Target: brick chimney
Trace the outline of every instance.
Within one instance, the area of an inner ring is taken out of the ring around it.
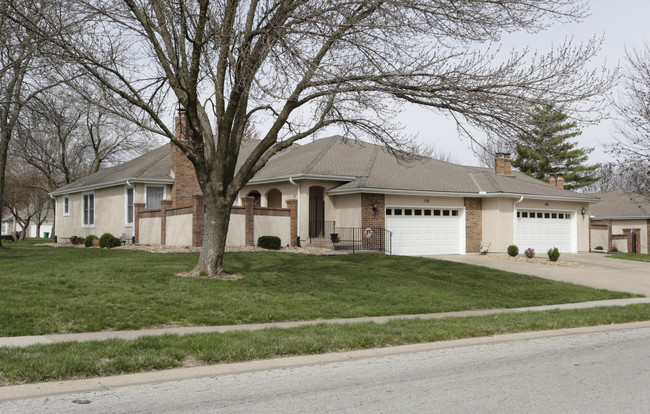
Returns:
[[[564,179],[562,173],[558,173],[556,179],[556,186],[559,188],[563,189],[564,187]]]
[[[194,167],[190,161],[176,145],[172,144],[171,155],[171,167],[174,178],[174,183],[172,189],[172,196],[173,208],[191,206],[193,202],[192,197],[195,195],[203,195],[199,186]],[[175,137],[180,140],[189,140],[188,132],[189,130],[186,114],[184,110],[179,110],[179,114],[175,119]]]
[[[553,186],[557,186],[557,182],[556,178],[554,174],[550,174],[549,180],[549,184]]]
[[[495,159],[495,173],[501,175],[512,176],[511,165],[510,153],[498,152]]]

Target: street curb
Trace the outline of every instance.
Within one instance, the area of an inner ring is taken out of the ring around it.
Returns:
[[[72,393],[96,392],[131,386],[161,383],[199,378],[212,377],[267,370],[292,368],[370,358],[471,346],[494,344],[523,340],[546,338],[646,328],[650,328],[650,321],[560,329],[558,330],[525,332],[493,336],[406,345],[400,346],[315,355],[300,356],[226,364],[177,369],[87,379],[29,384],[1,387],[0,401],[6,401],[42,397]]]

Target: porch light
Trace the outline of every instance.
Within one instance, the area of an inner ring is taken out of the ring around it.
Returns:
[[[586,209],[583,207],[581,211],[581,213],[583,217],[583,219],[586,213]]]
[[[378,204],[376,200],[372,206],[373,211],[375,211],[376,212],[378,208]]]

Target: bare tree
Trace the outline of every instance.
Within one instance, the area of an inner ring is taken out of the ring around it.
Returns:
[[[623,188],[633,192],[645,194],[650,194],[650,162],[642,159],[629,159],[622,162],[616,162],[604,163],[597,169],[595,174],[600,180],[583,188],[582,191],[590,193],[609,192],[619,188]]]
[[[481,142],[473,141],[472,144],[472,149],[476,158],[481,166],[489,168],[494,168],[497,153],[513,153],[515,144],[511,141],[498,138],[493,135],[490,135]]]
[[[29,230],[30,224],[35,220],[38,234],[40,234],[40,226],[46,220],[51,208],[51,200],[49,196],[38,184],[39,180],[38,173],[35,169],[30,166],[22,164],[18,162],[10,162],[7,167],[6,176],[6,187],[3,201],[3,205],[10,213],[18,225],[23,229],[20,238],[24,239]]]
[[[115,115],[101,107],[86,102],[65,86],[65,84],[42,93],[25,108],[24,115],[11,151],[12,155],[35,167],[44,177],[44,190],[49,192],[99,170],[103,165],[112,165],[139,155],[148,150],[158,141],[139,131],[137,126]]]
[[[503,33],[524,30],[535,33],[558,21],[578,21],[586,14],[586,3],[579,0],[495,1],[467,0],[444,2],[425,0],[352,1],[224,0],[220,1],[114,0],[99,2],[78,0],[73,7],[81,22],[75,36],[50,37],[74,63],[60,69],[75,72],[80,68],[106,90],[104,96],[113,99],[111,110],[140,125],[164,135],[183,150],[193,164],[206,201],[206,224],[203,248],[194,273],[223,276],[223,254],[232,205],[239,190],[279,151],[332,125],[338,125],[348,137],[377,140],[396,153],[409,153],[412,142],[405,138],[392,121],[402,102],[411,102],[451,113],[457,121],[490,131],[521,131],[520,115],[533,104],[552,102],[566,104],[593,97],[607,87],[607,75],[584,72],[585,65],[599,47],[597,40],[576,46],[568,43],[546,54],[513,51],[504,63],[493,65],[495,49],[491,46]],[[189,140],[180,142],[163,116],[178,100],[186,110]],[[251,118],[266,126],[259,142],[236,169],[245,127]],[[35,24],[30,27],[34,31],[48,30]]]
[[[36,33],[28,29],[25,24],[39,25],[43,23],[42,17],[51,15],[52,3],[35,0],[0,0],[0,205],[3,200],[5,189],[5,172],[7,165],[9,145],[21,121],[21,113],[23,109],[35,96],[58,82],[45,76],[46,66],[43,58],[46,53],[43,33]],[[62,28],[60,19],[56,27],[60,30]],[[0,239],[0,249],[2,244]]]
[[[650,44],[646,43],[642,49],[630,51],[626,53],[627,64],[623,80],[623,91],[615,105],[618,113],[618,119],[617,127],[620,137],[617,143],[611,146],[610,150],[621,158],[622,162],[631,161],[650,161]]]

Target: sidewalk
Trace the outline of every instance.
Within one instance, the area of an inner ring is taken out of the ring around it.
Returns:
[[[180,327],[126,331],[114,331],[68,334],[57,334],[33,336],[11,337],[0,337],[0,346],[5,346],[23,347],[38,344],[48,344],[64,342],[75,342],[98,341],[110,339],[134,339],[145,336],[155,336],[171,334],[180,335],[199,333],[242,331],[252,331],[270,328],[290,328],[310,325],[356,323],[366,322],[385,323],[391,320],[400,319],[439,319],[449,317],[462,317],[477,316],[506,313],[568,309],[581,309],[608,306],[624,306],[635,304],[650,303],[650,297],[639,298],[619,299],[587,302],[504,309],[492,309],[426,314],[349,318],[331,319],[239,325],[213,326]]]

